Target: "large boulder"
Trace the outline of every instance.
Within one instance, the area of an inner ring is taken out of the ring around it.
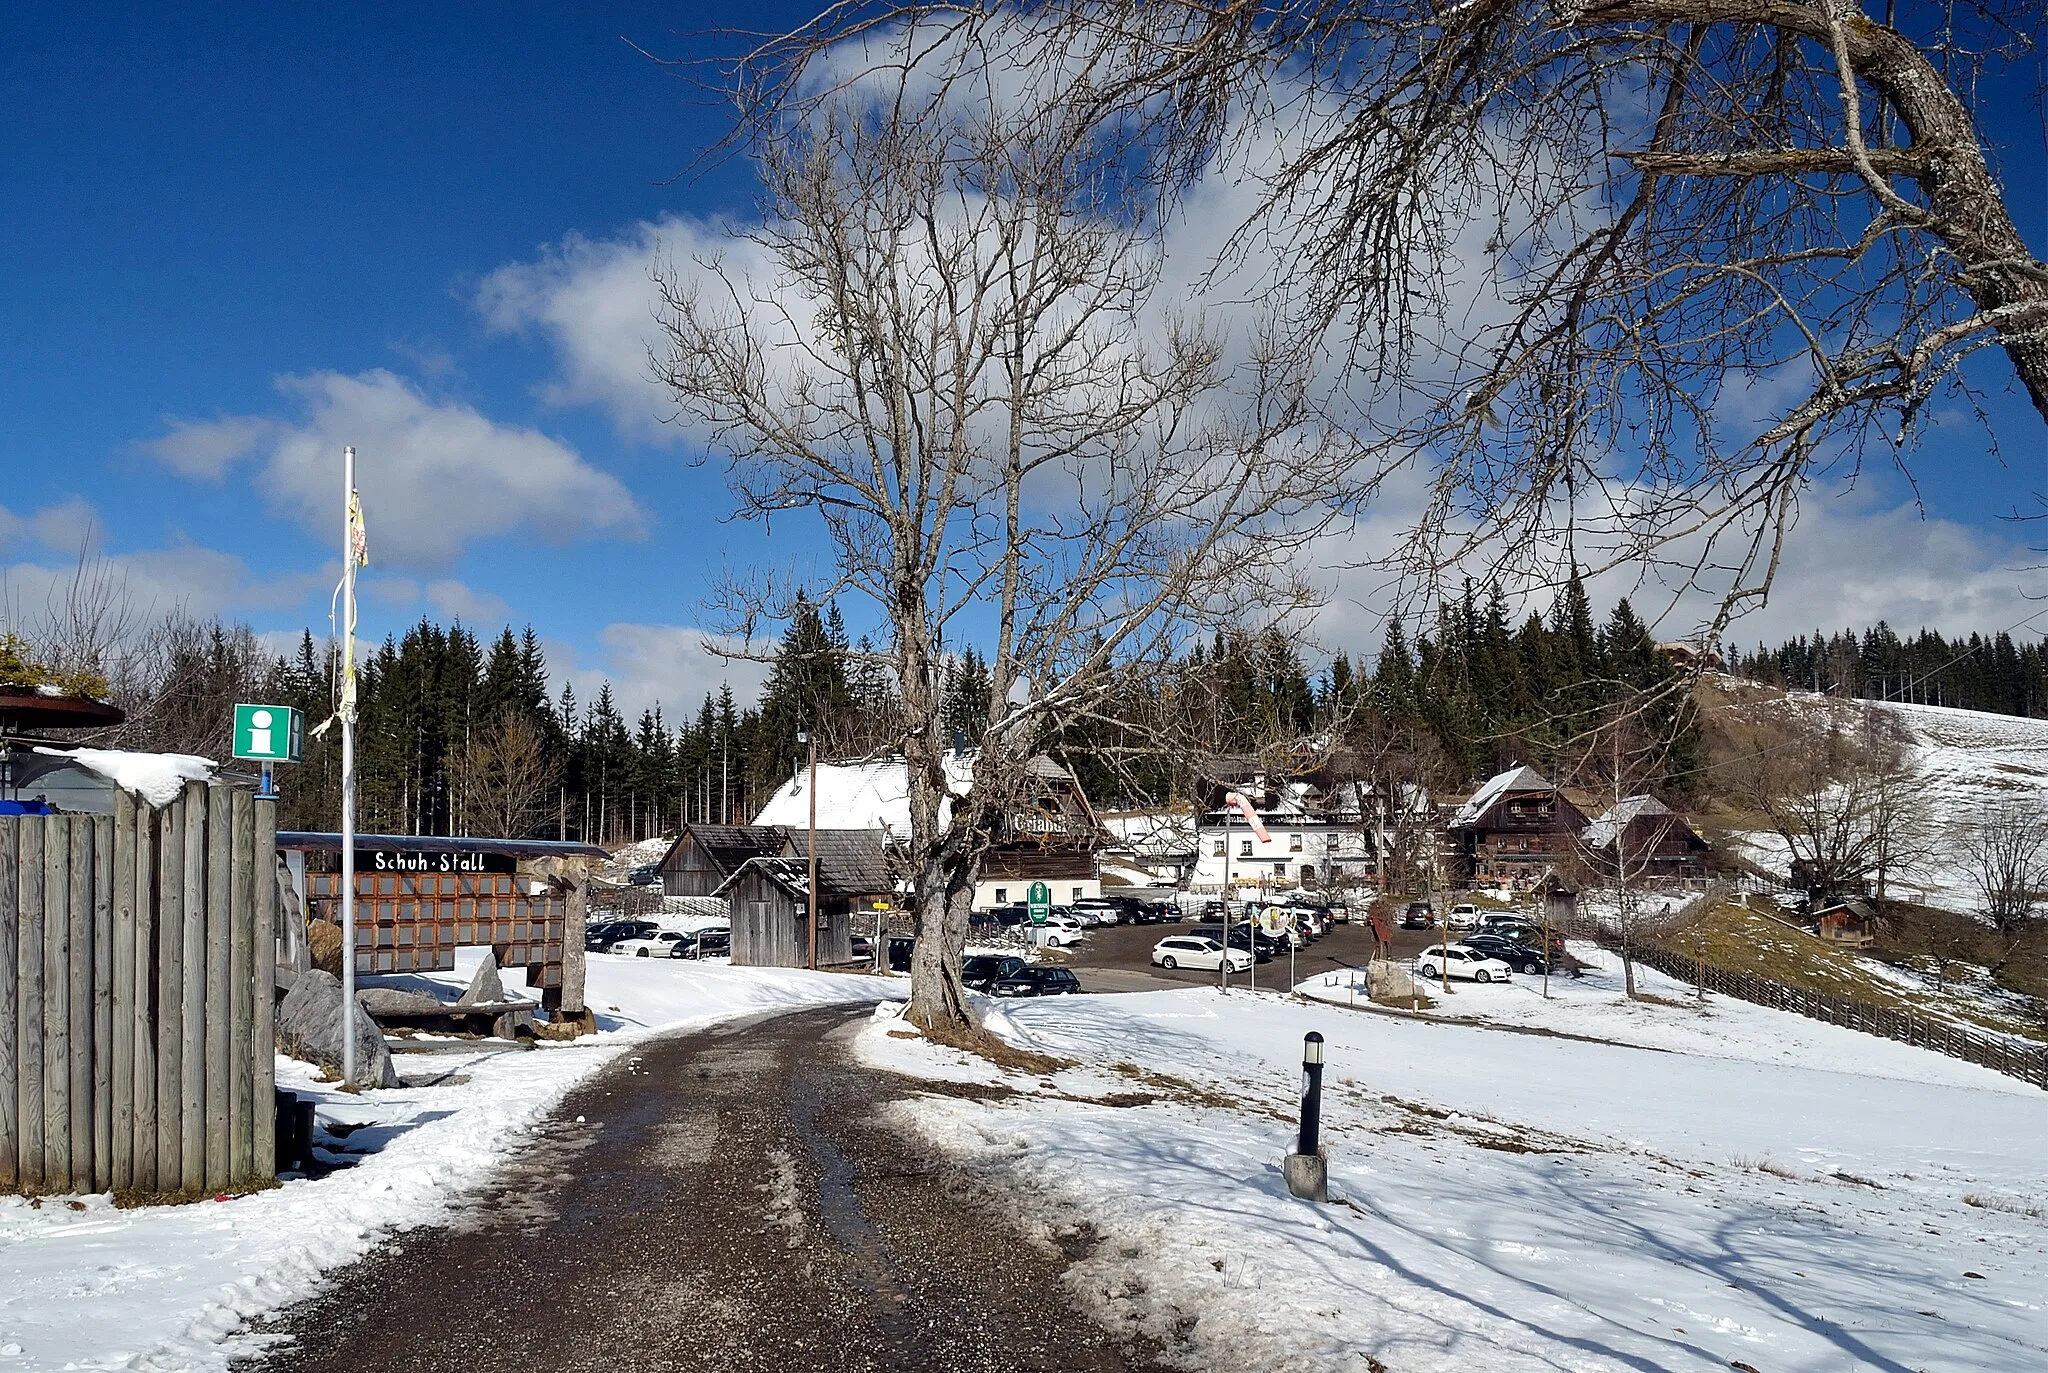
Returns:
[[[487,949],[483,959],[458,1004],[463,1006],[478,1005],[495,1005],[506,1001],[507,997],[499,971],[494,949]]]
[[[274,1025],[277,1050],[295,1058],[318,1065],[339,1076],[341,1067],[343,989],[338,978],[316,967],[301,975],[278,1008]],[[394,1087],[401,1084],[379,1025],[359,1004],[355,1022],[355,1053],[358,1085],[373,1087]]]

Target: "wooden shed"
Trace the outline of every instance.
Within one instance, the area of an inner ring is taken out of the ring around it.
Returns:
[[[1875,941],[1875,914],[1864,902],[1852,899],[1823,907],[1813,914],[1815,935],[1825,942],[1857,949],[1867,947]]]
[[[715,894],[728,900],[732,927],[732,962],[738,966],[807,967],[810,955],[806,833],[798,830],[790,835],[790,853],[749,859]],[[818,830],[818,903],[817,960],[819,967],[851,962],[855,917],[885,907],[894,901],[894,887],[881,834],[866,831]]]

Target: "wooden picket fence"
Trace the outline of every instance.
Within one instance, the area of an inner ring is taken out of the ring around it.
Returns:
[[[118,791],[114,815],[0,817],[0,1192],[35,1194],[114,1191],[144,1197],[213,1192],[260,1183],[274,1177],[275,804],[234,786],[191,782],[171,804],[156,810]]]
[[[1971,1032],[1952,1023],[1779,982],[1751,974],[1700,964],[1684,953],[1657,947],[1631,949],[1633,959],[1684,982],[1702,984],[1709,991],[1939,1052],[2048,1088],[2048,1046],[2021,1046],[2009,1041]],[[1605,947],[1617,948],[1611,938],[1599,939]]]

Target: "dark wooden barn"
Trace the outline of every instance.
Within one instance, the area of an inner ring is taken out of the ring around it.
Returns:
[[[1684,818],[1650,795],[1639,795],[1624,798],[1586,826],[1580,841],[1590,867],[1604,875],[1661,879],[1682,879],[1703,877],[1710,847]]]
[[[779,826],[744,826],[698,824],[685,826],[661,861],[660,870],[664,895],[700,897],[711,896],[752,858],[777,856],[785,852],[789,841],[787,832]]]
[[[1454,878],[1467,883],[1526,886],[1538,880],[1548,865],[1576,862],[1579,837],[1587,823],[1584,813],[1554,784],[1527,766],[1518,766],[1493,777],[1458,809],[1448,827]]]

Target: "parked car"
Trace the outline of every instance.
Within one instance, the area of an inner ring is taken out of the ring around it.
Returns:
[[[1469,903],[1460,903],[1452,906],[1447,916],[1447,923],[1450,928],[1461,929],[1474,928],[1479,922],[1479,911],[1476,905]]]
[[[888,936],[886,948],[888,967],[893,972],[906,973],[910,971],[914,952],[915,936],[906,934],[893,934]]]
[[[1029,909],[1027,903],[1012,903],[996,907],[990,912],[996,924],[1003,927],[1011,927],[1027,923],[1029,918]]]
[[[1042,926],[1036,926],[1038,940],[1047,947],[1070,947],[1087,939],[1086,929],[1071,916],[1054,915]]]
[[[1483,932],[1470,935],[1460,942],[1466,947],[1478,950],[1509,964],[1514,971],[1527,975],[1541,975],[1545,970],[1545,961],[1539,948],[1505,936]]]
[[[1246,923],[1237,923],[1230,926],[1228,940],[1224,938],[1222,926],[1213,924],[1192,926],[1187,933],[1191,936],[1226,943],[1229,947],[1250,952],[1260,961],[1287,955],[1291,947],[1285,932],[1277,935],[1269,935]]]
[[[646,920],[620,920],[605,923],[586,933],[586,952],[611,953],[618,943],[628,940],[644,938],[656,932],[658,928],[655,922]]]
[[[1232,971],[1248,971],[1253,965],[1252,955],[1240,949],[1227,949],[1213,938],[1190,934],[1169,936],[1159,941],[1152,950],[1151,963],[1167,969],[1186,968],[1216,970],[1227,960]]]
[[[969,989],[988,993],[997,981],[1014,975],[1028,966],[1022,958],[1014,956],[976,955],[964,959],[962,967],[962,981]]]
[[[1544,933],[1540,925],[1524,923],[1498,923],[1484,927],[1469,938],[1474,939],[1484,936],[1499,938],[1540,951],[1544,944]],[[1550,938],[1550,958],[1554,962],[1564,956],[1564,938],[1561,932],[1552,931]]]
[[[694,959],[717,957],[729,957],[731,953],[731,931],[725,927],[706,927],[675,941],[668,955],[673,958]]]
[[[657,884],[662,880],[659,863],[641,865],[633,868],[629,874],[629,884],[635,886],[645,886]]]
[[[1000,997],[1038,997],[1077,994],[1082,991],[1078,978],[1070,969],[1054,966],[1023,965],[1015,973],[995,980],[991,989],[993,995]]]
[[[679,941],[693,938],[681,931],[657,929],[649,934],[619,941],[611,945],[607,951],[615,955],[641,957],[668,957],[673,955],[673,945]]]
[[[853,934],[850,938],[850,946],[853,957],[859,960],[872,961],[874,954],[874,942],[869,936],[862,934]]]
[[[1400,921],[1401,927],[1405,929],[1428,929],[1434,922],[1433,912],[1427,901],[1414,901],[1407,904]]]
[[[1079,913],[1084,912],[1091,917],[1096,925],[1113,926],[1121,923],[1124,914],[1119,903],[1105,900],[1084,900],[1075,904],[1072,909]]]
[[[1132,922],[1138,924],[1157,924],[1177,919],[1180,913],[1177,907],[1167,902],[1140,903],[1131,915]]]
[[[1422,977],[1435,978],[1441,975],[1484,983],[1510,981],[1513,970],[1507,963],[1482,951],[1459,944],[1428,948],[1418,957],[1417,970]]]

